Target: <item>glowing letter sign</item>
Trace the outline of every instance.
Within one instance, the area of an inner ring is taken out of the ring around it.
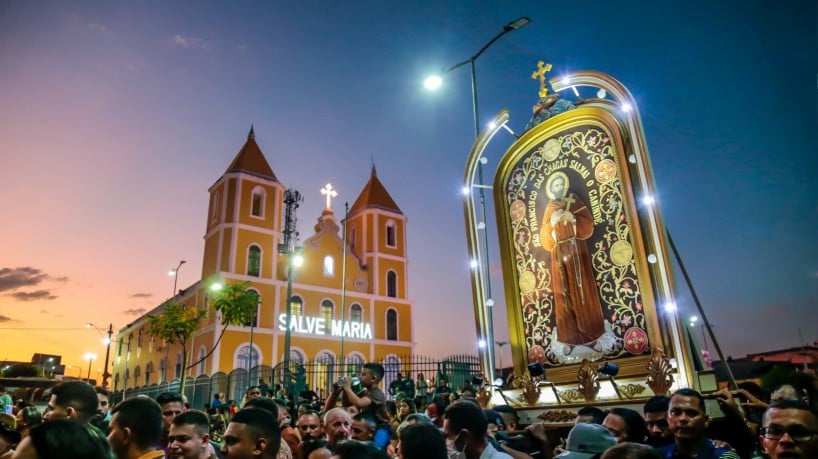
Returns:
[[[324,317],[317,317],[291,316],[290,328],[291,332],[318,335],[329,335],[339,337],[362,339],[372,339],[372,331],[369,323],[364,323],[336,320],[332,320],[328,331]],[[286,331],[287,327],[286,314],[279,315],[279,330]]]

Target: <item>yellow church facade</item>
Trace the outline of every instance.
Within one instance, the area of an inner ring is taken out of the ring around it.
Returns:
[[[209,189],[201,280],[179,292],[172,301],[205,309],[209,312],[188,343],[188,366],[182,362],[181,345],[168,345],[151,336],[148,315],[161,313],[161,304],[118,331],[113,363],[111,388],[116,391],[154,385],[179,377],[184,370],[189,378],[263,366],[274,367],[285,359],[288,252],[283,250],[284,202],[285,187],[278,179],[255,140],[252,128],[247,140],[225,172]],[[367,183],[348,212],[344,245],[344,220],[331,209],[331,185],[320,191],[327,204],[310,233],[301,229],[300,234],[312,234],[300,242],[303,265],[293,269],[290,332],[290,360],[301,363],[313,362],[333,370],[313,376],[307,383],[319,389],[328,387],[337,373],[357,370],[364,362],[376,360],[399,367],[401,359],[413,353],[414,343],[412,313],[413,303],[408,297],[406,234],[407,219],[381,183],[374,168]],[[224,327],[212,306],[213,286],[245,282],[259,297],[256,323]]]

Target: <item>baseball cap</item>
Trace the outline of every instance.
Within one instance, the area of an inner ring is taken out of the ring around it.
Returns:
[[[588,459],[597,454],[603,453],[609,448],[615,445],[617,441],[609,431],[601,425],[586,423],[580,423],[575,425],[568,435],[566,447],[566,451],[554,457],[564,459]]]

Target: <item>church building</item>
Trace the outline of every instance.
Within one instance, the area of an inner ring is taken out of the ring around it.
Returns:
[[[373,165],[369,179],[348,212],[346,251],[344,245],[343,208],[337,217],[331,199],[335,193],[328,184],[321,192],[327,205],[315,223],[312,234],[303,240],[303,265],[292,270],[290,361],[334,368],[334,373],[317,371],[307,382],[315,388],[328,388],[332,375],[360,368],[365,361],[377,361],[398,366],[402,357],[413,353],[412,301],[408,297],[407,219],[379,179]],[[173,301],[207,309],[209,313],[188,343],[189,364],[204,358],[215,346],[212,353],[187,372],[188,378],[262,366],[273,367],[284,360],[286,327],[288,252],[281,249],[284,241],[284,198],[286,187],[275,174],[258,145],[252,128],[246,141],[224,173],[209,189],[209,203],[206,215],[201,280],[178,292]],[[161,312],[161,304],[119,331],[113,361],[111,388],[115,391],[152,385],[180,377],[184,367],[180,345],[168,345],[151,336],[148,315]],[[245,326],[229,326],[219,340],[223,327],[211,305],[213,285],[246,282],[259,298],[256,322]],[[301,222],[308,221],[310,216],[299,215]]]

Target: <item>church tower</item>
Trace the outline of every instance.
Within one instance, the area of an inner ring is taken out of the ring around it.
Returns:
[[[254,130],[251,126],[247,140],[222,176],[209,188],[210,198],[205,237],[205,244],[201,279],[206,280],[222,273],[265,279],[275,279],[274,265],[278,255],[276,248],[281,239],[283,193],[285,188],[278,180],[255,140]]]
[[[371,294],[381,299],[376,303],[375,314],[376,319],[375,331],[382,331],[383,335],[374,338],[392,341],[412,341],[411,313],[408,295],[406,236],[406,227],[407,219],[378,178],[374,164],[370,179],[349,211],[347,222],[347,235],[351,251],[363,264],[366,270]],[[382,319],[383,327],[378,327]]]

